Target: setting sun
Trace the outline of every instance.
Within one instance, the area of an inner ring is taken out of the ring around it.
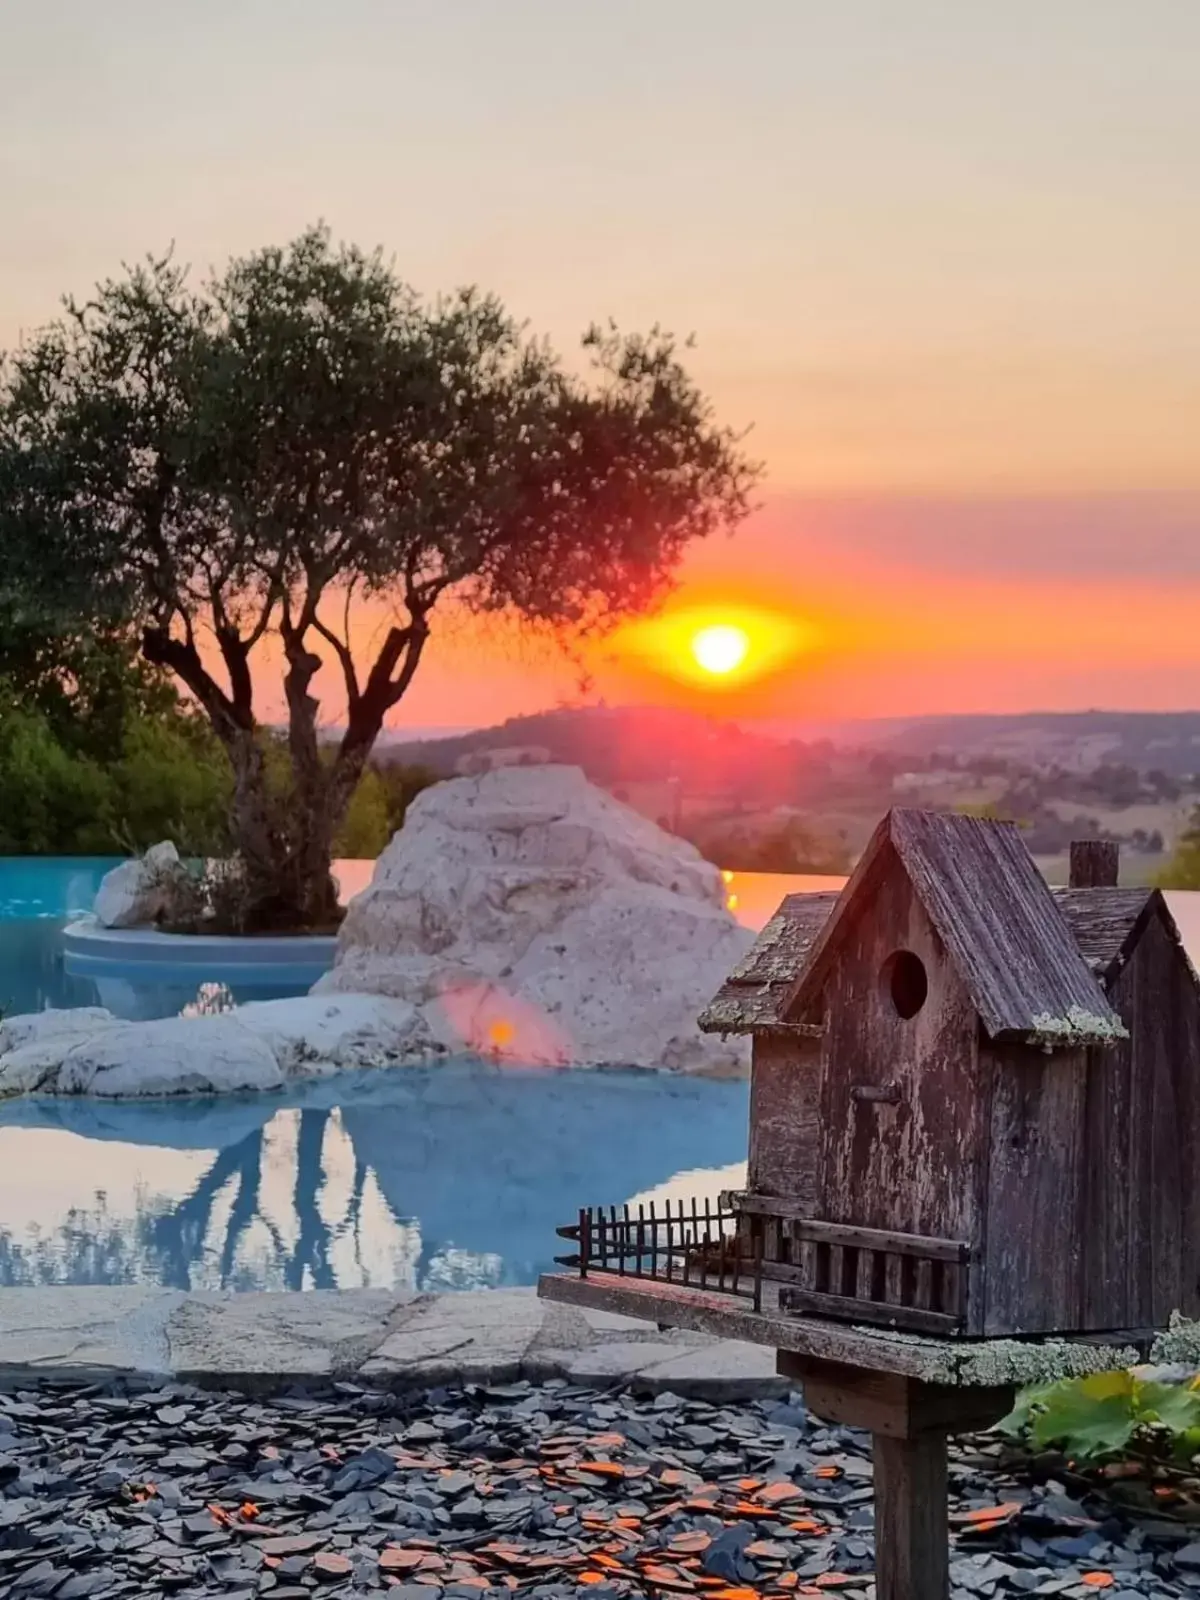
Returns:
[[[696,661],[706,672],[722,676],[737,669],[745,660],[750,648],[750,639],[744,628],[730,624],[717,624],[705,627],[696,632],[691,639],[691,651]]]
[[[739,693],[752,684],[770,680],[791,669],[799,659],[819,646],[818,630],[806,619],[732,599],[717,599],[669,607],[660,614],[628,623],[615,637],[615,655],[631,666],[639,666],[661,680],[672,679],[710,695]]]

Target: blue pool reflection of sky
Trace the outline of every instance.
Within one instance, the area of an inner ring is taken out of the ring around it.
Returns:
[[[0,1285],[59,1283],[149,1283],[196,1288],[414,1287],[425,1290],[531,1283],[553,1261],[556,1225],[571,1220],[580,1205],[703,1194],[741,1183],[746,1139],[746,1085],[635,1073],[521,1072],[456,1061],[437,1067],[357,1074],[311,1084],[288,1096],[141,1103],[43,1099],[0,1104]]]

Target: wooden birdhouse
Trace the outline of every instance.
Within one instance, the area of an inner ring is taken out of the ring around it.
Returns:
[[[1012,824],[896,809],[885,818],[841,894],[789,897],[700,1020],[709,1031],[750,1033],[753,1043],[748,1181],[734,1205],[788,1311],[960,1336],[1117,1331],[1137,1335],[1165,1325],[1172,1311],[1200,1313],[1200,990],[1167,905],[1158,890],[1117,888],[1114,848],[1077,848],[1073,888],[1051,891]]]
[[[989,1426],[1009,1410],[1017,1384],[1128,1366],[1178,1310],[1196,1319],[1200,1301],[1200,987],[1161,893],[1117,887],[1117,852],[1106,844],[1072,847],[1072,887],[1055,893],[1043,881],[1012,824],[895,810],[883,821],[841,894],[789,897],[700,1019],[707,1030],[753,1037],[747,1190],[726,1197],[587,1207],[557,1232],[574,1247],[538,1285],[547,1299],[775,1347],[778,1373],[801,1384],[814,1414],[873,1433],[877,1592],[880,1600],[948,1600],[947,1435]]]

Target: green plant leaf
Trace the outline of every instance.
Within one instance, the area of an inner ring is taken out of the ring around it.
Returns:
[[[1168,1428],[1174,1435],[1200,1425],[1200,1393],[1182,1385],[1154,1383],[1138,1383],[1134,1393],[1134,1408],[1139,1423],[1157,1423]]]
[[[1022,1438],[1028,1432],[1035,1414],[1045,1406],[1048,1398],[1058,1387],[1057,1383],[1032,1386],[1018,1391],[1013,1408],[1000,1422],[995,1425],[995,1430],[1015,1439]]]
[[[1087,1458],[1108,1455],[1124,1449],[1139,1426],[1134,1400],[1136,1382],[1130,1372],[1103,1373],[1056,1385],[1032,1420],[1032,1438],[1038,1447],[1060,1445],[1072,1455]]]

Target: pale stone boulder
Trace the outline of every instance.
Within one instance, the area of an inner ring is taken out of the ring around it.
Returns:
[[[116,1019],[110,1011],[102,1007],[81,1007],[72,1009],[54,1009],[22,1014],[0,1020],[0,1057],[20,1048],[94,1033],[107,1024],[115,1023]]]
[[[93,914],[102,926],[110,928],[148,927],[169,916],[175,903],[179,884],[186,870],[173,843],[166,841],[150,848],[142,857],[121,863],[102,878],[94,903]]]
[[[595,787],[574,767],[540,766],[508,769],[442,783],[422,793],[410,807],[403,827],[379,859],[371,886],[352,900],[340,933],[335,965],[313,992],[385,994],[422,1007],[442,1044],[532,1063],[585,1064],[613,1062],[701,1071],[743,1070],[745,1043],[701,1036],[694,1019],[753,941],[729,911],[721,873],[695,850]]]
[[[423,1015],[410,1003],[377,996],[355,995],[288,999],[255,1003],[221,1014],[186,1015],[153,1021],[123,1022],[100,1008],[40,1013],[10,1019],[0,1030],[0,1099],[26,1093],[112,1097],[155,1097],[275,1089],[295,1080],[327,1076],[339,1070],[372,1068],[421,1061],[442,1053]]]
[[[408,1002],[372,995],[319,996],[247,1003],[233,1013],[240,1025],[268,1045],[287,1077],[321,1076],[336,1070],[370,1068],[437,1053],[438,1048],[421,1012]]]
[[[76,1044],[91,1039],[107,1028],[117,1026],[116,1019],[104,1008],[91,1007],[75,1010],[53,1010],[17,1016],[0,1024],[0,1099],[37,1092],[54,1083],[64,1058]]]
[[[722,908],[681,897],[661,888],[620,883],[602,889],[591,901],[570,913],[552,933],[538,936],[514,968],[513,978],[522,997],[556,1020],[573,1036],[586,1041],[592,1055],[690,1072],[735,1071],[745,1053],[739,1041],[724,1041],[699,1033],[694,1020],[746,950],[749,936]],[[563,949],[587,955],[581,962],[564,958]]]
[[[269,1045],[229,1014],[110,1025],[72,1045],[64,1056],[52,1086],[58,1094],[87,1094],[108,1097],[200,1094],[281,1088],[286,1076]]]

